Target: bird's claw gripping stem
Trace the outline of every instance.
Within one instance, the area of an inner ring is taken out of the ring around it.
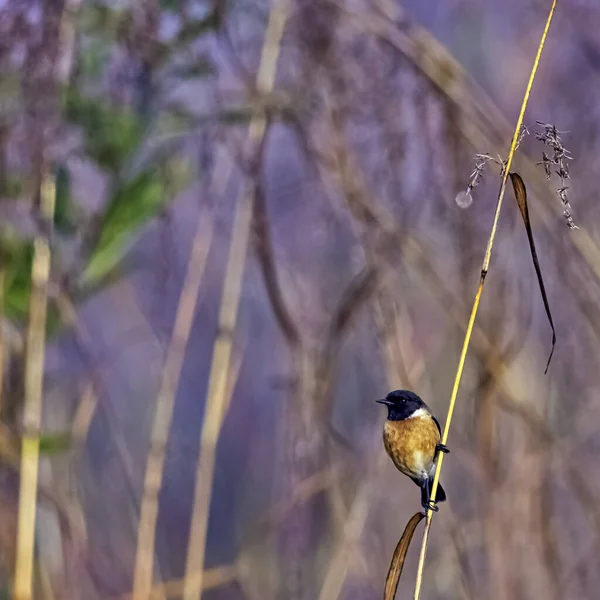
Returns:
[[[437,445],[436,446],[436,452],[441,452],[445,454],[449,454],[451,452],[445,444],[439,444]]]
[[[431,509],[432,511],[437,513],[439,510],[439,508],[436,503],[432,500],[430,500],[428,504],[424,504],[423,507],[425,510],[425,517],[427,514],[428,509]]]

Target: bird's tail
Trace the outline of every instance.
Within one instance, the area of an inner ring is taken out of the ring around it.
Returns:
[[[435,502],[443,502],[447,499],[445,491],[440,483],[438,483],[436,494]],[[426,507],[428,500],[428,491],[426,485],[421,485],[421,495],[422,505]]]

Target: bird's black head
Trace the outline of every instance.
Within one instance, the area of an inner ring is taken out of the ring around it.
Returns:
[[[416,393],[406,390],[397,390],[389,393],[385,399],[375,400],[379,403],[384,404],[388,407],[388,419],[396,421],[406,419],[412,415],[416,411],[421,409],[429,413],[429,409],[422,399]]]

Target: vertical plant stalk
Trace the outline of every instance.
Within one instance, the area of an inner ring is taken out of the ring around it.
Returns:
[[[232,231],[232,240],[227,267],[218,323],[218,332],[214,347],[200,442],[200,451],[194,496],[194,508],[191,525],[185,573],[184,592],[184,600],[192,600],[201,598],[203,586],[202,578],[216,451],[218,438],[227,403],[227,382],[231,359],[233,336],[238,308],[252,213],[250,197],[244,196],[238,206]]]
[[[137,600],[147,600],[150,596],[153,582],[155,534],[159,505],[159,497],[162,484],[166,449],[180,376],[195,312],[195,309],[213,232],[213,217],[200,213],[187,267],[186,275],[179,299],[171,341],[168,348],[155,409],[151,443],[145,475],[143,496],[141,504],[132,599]]]
[[[32,267],[28,330],[27,330],[24,396],[24,426],[21,455],[19,505],[14,586],[14,600],[31,600],[35,537],[39,457],[39,443],[42,409],[43,381],[47,304],[47,291],[50,272],[51,255],[49,238],[52,229],[55,201],[55,184],[53,176],[46,173],[42,182],[40,200],[40,209],[43,226],[43,232],[35,238]]]
[[[183,596],[184,600],[200,600],[202,595],[206,542],[217,442],[227,402],[227,383],[231,360],[233,336],[236,322],[253,212],[252,203],[257,185],[255,181],[248,184],[237,204],[231,236],[231,242],[218,321],[218,331],[214,346],[200,441],[200,453],[196,477],[194,504],[186,563]],[[259,92],[267,94],[273,90],[281,42],[289,10],[289,0],[276,0],[271,9],[263,45],[256,83]],[[254,115],[249,125],[248,142],[250,153],[261,147],[267,128],[267,115],[262,113]]]
[[[454,409],[472,333],[479,306],[485,279],[489,268],[492,251],[507,181],[514,156],[524,116],[541,56],[555,11],[557,0],[553,0],[533,65],[514,132],[508,157],[503,170],[494,218],[483,261],[480,278],[467,327],[452,391],[441,443],[446,445]],[[427,511],[427,517],[419,559],[414,594],[414,600],[419,600],[421,591],[425,558],[433,514],[430,506]],[[435,498],[443,462],[443,452],[438,452],[436,469],[430,497]]]
[[[4,257],[0,255],[0,422],[2,417],[3,401],[4,372],[5,354],[4,329],[4,297],[5,275],[5,271],[3,262]]]

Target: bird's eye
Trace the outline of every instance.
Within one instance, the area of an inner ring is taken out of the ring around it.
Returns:
[[[402,398],[402,402],[405,403],[406,403],[406,398]]]

